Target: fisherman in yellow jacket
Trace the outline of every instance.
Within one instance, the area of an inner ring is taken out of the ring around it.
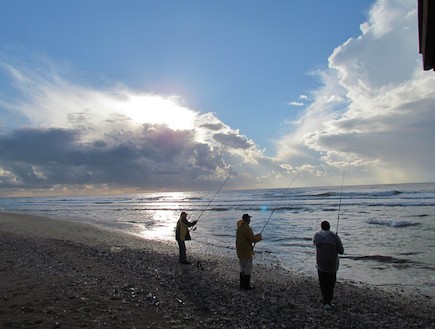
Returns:
[[[253,266],[252,257],[253,259],[253,243],[259,242],[262,238],[260,234],[254,235],[252,230],[249,224],[252,216],[245,214],[241,217],[243,218],[237,222],[237,232],[236,243],[237,255],[239,259],[240,269],[240,289],[248,290],[253,289],[250,284],[251,274]]]
[[[189,227],[195,226],[194,225],[198,222],[196,221],[189,222],[187,218],[187,213],[183,211],[181,214],[176,226],[176,235],[175,237],[178,243],[179,247],[179,262],[182,264],[191,264],[187,259],[186,254],[186,250],[185,241],[190,240],[191,240],[190,234],[189,231]]]

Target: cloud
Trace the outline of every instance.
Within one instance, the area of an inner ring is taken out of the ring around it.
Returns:
[[[300,102],[293,101],[288,103],[288,104],[292,106],[296,106],[299,107],[304,105],[304,103]]]
[[[293,101],[288,103],[288,105],[293,106],[295,106],[300,107],[305,105],[304,101],[305,102],[309,101],[309,97],[306,95],[299,95],[298,99],[300,100],[298,101]]]
[[[44,191],[51,193],[93,192],[129,190],[182,190],[206,188],[213,188],[223,179],[231,175],[231,185],[246,187],[253,183],[259,186],[276,182],[276,177],[287,173],[288,169],[264,155],[255,143],[224,123],[214,113],[201,113],[184,107],[180,98],[148,94],[130,90],[124,86],[106,86],[101,88],[75,83],[52,70],[30,70],[3,63],[2,67],[19,97],[7,101],[3,98],[1,114],[3,125],[0,140],[0,182],[3,192],[26,193],[30,191]],[[269,172],[275,172],[275,176],[270,176]]]
[[[222,144],[223,146],[228,147],[234,149],[239,149],[244,150],[248,149],[254,145],[250,144],[248,140],[242,136],[234,134],[227,134],[219,133],[214,135],[215,140]]]
[[[348,40],[336,48],[329,58],[329,66],[327,70],[317,71],[317,75],[322,82],[322,87],[312,92],[313,103],[308,106],[297,121],[293,122],[294,131],[277,141],[278,157],[281,161],[288,161],[300,167],[306,166],[319,168],[320,172],[332,172],[346,168],[348,183],[383,183],[429,181],[435,180],[432,168],[435,160],[435,148],[432,141],[435,140],[435,97],[433,93],[435,86],[435,77],[433,72],[423,72],[418,49],[417,19],[415,1],[388,1],[380,0],[372,7],[367,21],[361,25],[362,34],[357,38]]]

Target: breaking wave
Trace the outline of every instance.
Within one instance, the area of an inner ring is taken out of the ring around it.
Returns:
[[[404,221],[384,220],[374,219],[370,219],[366,221],[369,224],[380,225],[392,227],[403,227],[416,226],[421,224],[419,223],[413,223],[408,221]]]

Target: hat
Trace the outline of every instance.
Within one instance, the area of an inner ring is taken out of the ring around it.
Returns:
[[[243,220],[247,220],[251,218],[253,216],[251,216],[247,214],[243,214],[242,218]]]

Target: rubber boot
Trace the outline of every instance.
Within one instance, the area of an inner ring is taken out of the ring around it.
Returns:
[[[244,273],[242,272],[240,272],[240,289],[244,289],[244,285],[245,279],[244,281],[245,277],[244,279]]]
[[[250,285],[251,275],[244,275],[244,290],[251,290],[255,288]]]

